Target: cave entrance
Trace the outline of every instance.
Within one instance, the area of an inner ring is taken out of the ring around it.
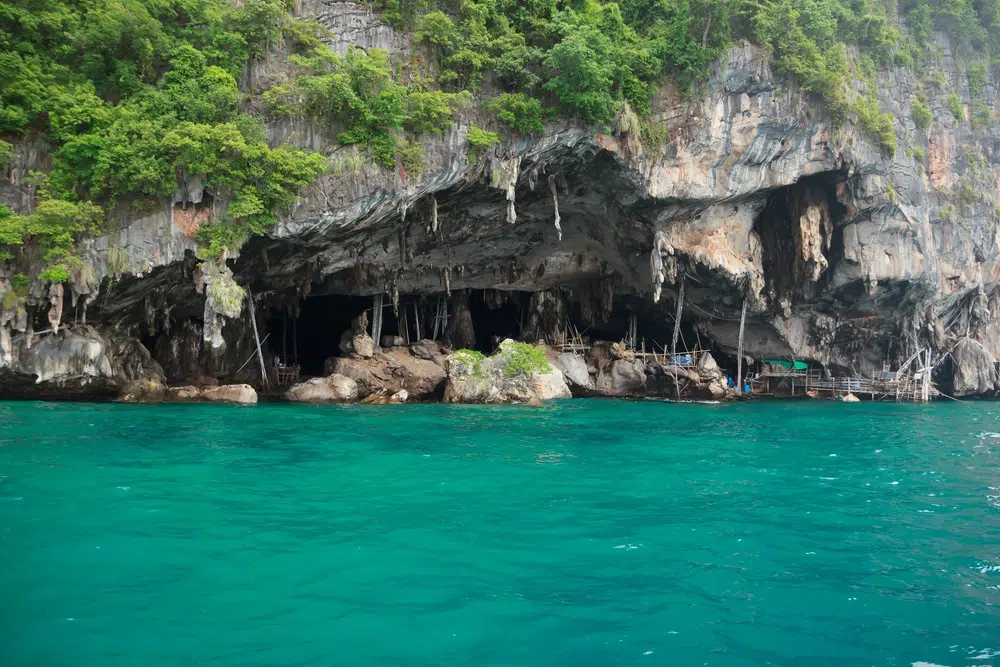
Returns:
[[[845,173],[837,171],[829,171],[802,178],[790,185],[773,190],[768,196],[766,204],[754,221],[753,230],[761,240],[762,262],[768,291],[780,298],[807,298],[812,296],[816,283],[830,276],[832,267],[843,257],[843,233],[840,224],[847,212],[846,206],[839,201],[837,194],[838,185],[844,181]]]
[[[291,314],[286,317],[281,313],[272,313],[267,322],[268,339],[267,346],[272,353],[281,357],[283,363],[300,365],[302,375],[323,376],[325,359],[341,355],[339,344],[341,335],[350,328],[351,321],[365,310],[372,307],[372,297],[356,297],[344,295],[320,295],[306,297],[300,301],[299,316],[296,321]]]
[[[615,300],[611,313],[606,320],[583,327],[580,322],[583,318],[579,314],[577,308],[571,308],[571,323],[585,336],[593,342],[601,341],[616,342],[629,339],[634,331],[636,349],[641,349],[644,340],[648,352],[669,350],[673,331],[673,306],[665,301],[659,306],[654,306],[648,302],[636,297],[620,297]],[[696,335],[691,323],[682,317],[681,335],[678,341],[678,352],[694,349],[696,345]]]
[[[518,340],[521,334],[523,310],[530,300],[530,292],[487,289],[485,290],[471,290],[469,296],[469,305],[477,349],[488,354],[493,352],[500,343],[507,338]]]

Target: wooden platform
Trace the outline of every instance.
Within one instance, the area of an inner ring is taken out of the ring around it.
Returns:
[[[277,381],[280,386],[285,386],[293,384],[300,378],[300,367],[296,365],[294,366],[281,366],[276,369],[276,373]]]

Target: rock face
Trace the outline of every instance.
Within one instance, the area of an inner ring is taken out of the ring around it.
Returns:
[[[954,371],[952,390],[955,396],[985,395],[994,393],[998,386],[998,373],[992,357],[983,344],[971,339],[960,340],[951,354]]]
[[[139,380],[163,384],[163,371],[141,344],[134,339],[112,332],[105,333],[87,325],[78,325],[55,333],[36,335],[29,332],[4,339],[7,345],[0,347],[0,395],[17,396],[35,395],[41,397],[71,395],[81,397],[111,397]]]
[[[449,356],[447,364],[448,373],[444,397],[445,402],[454,403],[529,403],[560,398],[568,398],[572,396],[560,370],[550,367],[544,372],[531,373],[521,372],[511,373],[511,361],[516,349],[514,342],[508,339],[502,342],[496,354],[491,357],[460,351]]]
[[[165,397],[166,387],[156,378],[147,378],[135,381],[126,386],[119,395],[118,399],[123,402],[132,403],[149,403],[162,401]]]
[[[553,363],[556,368],[562,372],[566,382],[570,387],[585,391],[593,388],[593,383],[589,374],[587,363],[584,357],[573,353],[563,353],[558,356]]]
[[[257,393],[250,385],[242,384],[236,385],[225,385],[203,389],[200,393],[201,399],[210,402],[218,402],[231,403],[245,405],[255,405],[257,402]]]
[[[358,386],[356,382],[350,378],[337,374],[321,378],[314,378],[291,387],[285,395],[286,399],[295,402],[321,403],[328,402],[352,402],[357,400],[359,396]]]
[[[974,394],[995,392],[994,360],[1000,359],[1000,240],[995,222],[1000,191],[1000,128],[992,121],[980,127],[955,119],[947,104],[952,93],[967,101],[968,87],[948,41],[932,35],[945,85],[924,86],[914,70],[893,65],[877,72],[874,91],[901,141],[892,154],[850,121],[837,128],[828,107],[773,71],[768,52],[747,44],[734,46],[713,65],[710,78],[689,97],[668,81],[654,98],[652,116],[668,137],[662,145],[646,145],[623,125],[617,130],[552,122],[538,135],[509,136],[490,151],[470,152],[469,129],[490,122],[478,107],[468,110],[442,135],[420,139],[425,162],[419,175],[365,163],[355,172],[324,174],[269,234],[252,238],[225,266],[198,267],[192,223],[166,202],[162,210],[124,212],[112,232],[80,245],[81,265],[61,292],[35,281],[22,296],[0,265],[0,390],[17,396],[43,390],[115,394],[129,383],[156,374],[117,369],[108,345],[114,326],[151,346],[173,382],[206,375],[232,382],[260,382],[258,364],[242,365],[255,349],[243,300],[229,286],[229,276],[261,299],[256,319],[263,338],[282,314],[295,314],[305,298],[386,296],[422,308],[423,338],[439,323],[441,336],[455,349],[515,335],[550,344],[568,329],[602,331],[610,341],[624,338],[630,314],[664,344],[682,282],[688,286],[682,324],[709,346],[735,358],[742,307],[746,302],[745,355],[805,360],[840,373],[875,374],[887,360],[895,369],[920,349],[932,349],[937,360],[967,337],[952,367],[956,376],[934,378]],[[396,63],[420,58],[409,34],[397,32],[360,5],[303,0],[299,9],[331,30],[328,45],[342,54],[350,44],[387,49]],[[673,373],[636,365],[623,354],[594,366],[585,383],[579,367],[563,373],[575,387],[615,395],[641,393]],[[350,151],[337,142],[337,130],[304,120],[271,123],[270,141],[299,141],[334,159]],[[412,400],[431,395],[432,377],[415,387],[381,370],[384,362],[343,372],[359,384],[359,393],[408,391]],[[351,361],[372,360],[378,355],[363,312],[339,344]],[[32,206],[32,189],[4,174],[0,176],[0,199],[18,213]],[[43,169],[50,156],[27,140],[14,147],[17,173]],[[71,324],[80,314],[98,330],[85,333],[29,335],[32,322]],[[487,294],[523,295],[516,309],[502,318],[483,304]],[[935,119],[927,129],[916,128],[909,109],[924,95]],[[723,387],[696,368],[697,381],[713,396]],[[263,62],[249,75],[256,80],[279,76]],[[112,249],[125,255],[127,270],[111,267]],[[487,310],[504,326],[481,328]],[[998,91],[991,80],[982,99],[995,99]],[[446,304],[442,318],[432,314],[437,302]],[[328,334],[336,344],[345,322]],[[195,202],[206,192],[186,193]]]
[[[357,384],[357,398],[364,399],[373,396],[388,397],[405,390],[407,394],[407,400],[429,400],[437,398],[442,391],[446,375],[444,368],[436,362],[414,356],[405,348],[390,348],[380,350],[367,359],[340,357],[328,359],[325,366],[327,374],[345,376]]]

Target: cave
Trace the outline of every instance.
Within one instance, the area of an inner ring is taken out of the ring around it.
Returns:
[[[831,274],[827,269],[843,256],[843,235],[838,223],[846,215],[846,208],[837,198],[837,186],[845,179],[842,172],[830,171],[802,178],[794,184],[776,189],[769,193],[765,205],[754,221],[753,229],[761,241],[762,263],[768,291],[779,298],[803,299],[812,296],[820,276]]]
[[[284,318],[281,312],[272,310],[266,324],[269,335],[266,345],[269,351],[282,357],[284,363],[298,363],[304,376],[324,376],[324,363],[327,358],[339,356],[341,352],[339,346],[341,335],[350,328],[352,320],[364,311],[372,307],[372,298],[332,294],[327,295],[312,295],[299,301],[299,316],[295,322],[290,314],[287,319],[286,338],[282,336]],[[391,309],[387,309],[386,324],[391,316]],[[382,327],[385,332],[391,330],[391,325]],[[297,350],[298,358],[294,356]]]
[[[523,323],[524,310],[530,299],[530,292],[524,292],[488,289],[490,290],[470,290],[469,309],[471,314],[477,349],[487,354],[494,352],[498,344],[507,338],[519,340]]]

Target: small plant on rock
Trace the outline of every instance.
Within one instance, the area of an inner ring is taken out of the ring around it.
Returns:
[[[544,348],[521,342],[510,341],[501,346],[501,353],[508,359],[503,374],[508,377],[512,377],[522,373],[529,377],[534,375],[547,373],[551,370],[546,358],[546,353]]]

